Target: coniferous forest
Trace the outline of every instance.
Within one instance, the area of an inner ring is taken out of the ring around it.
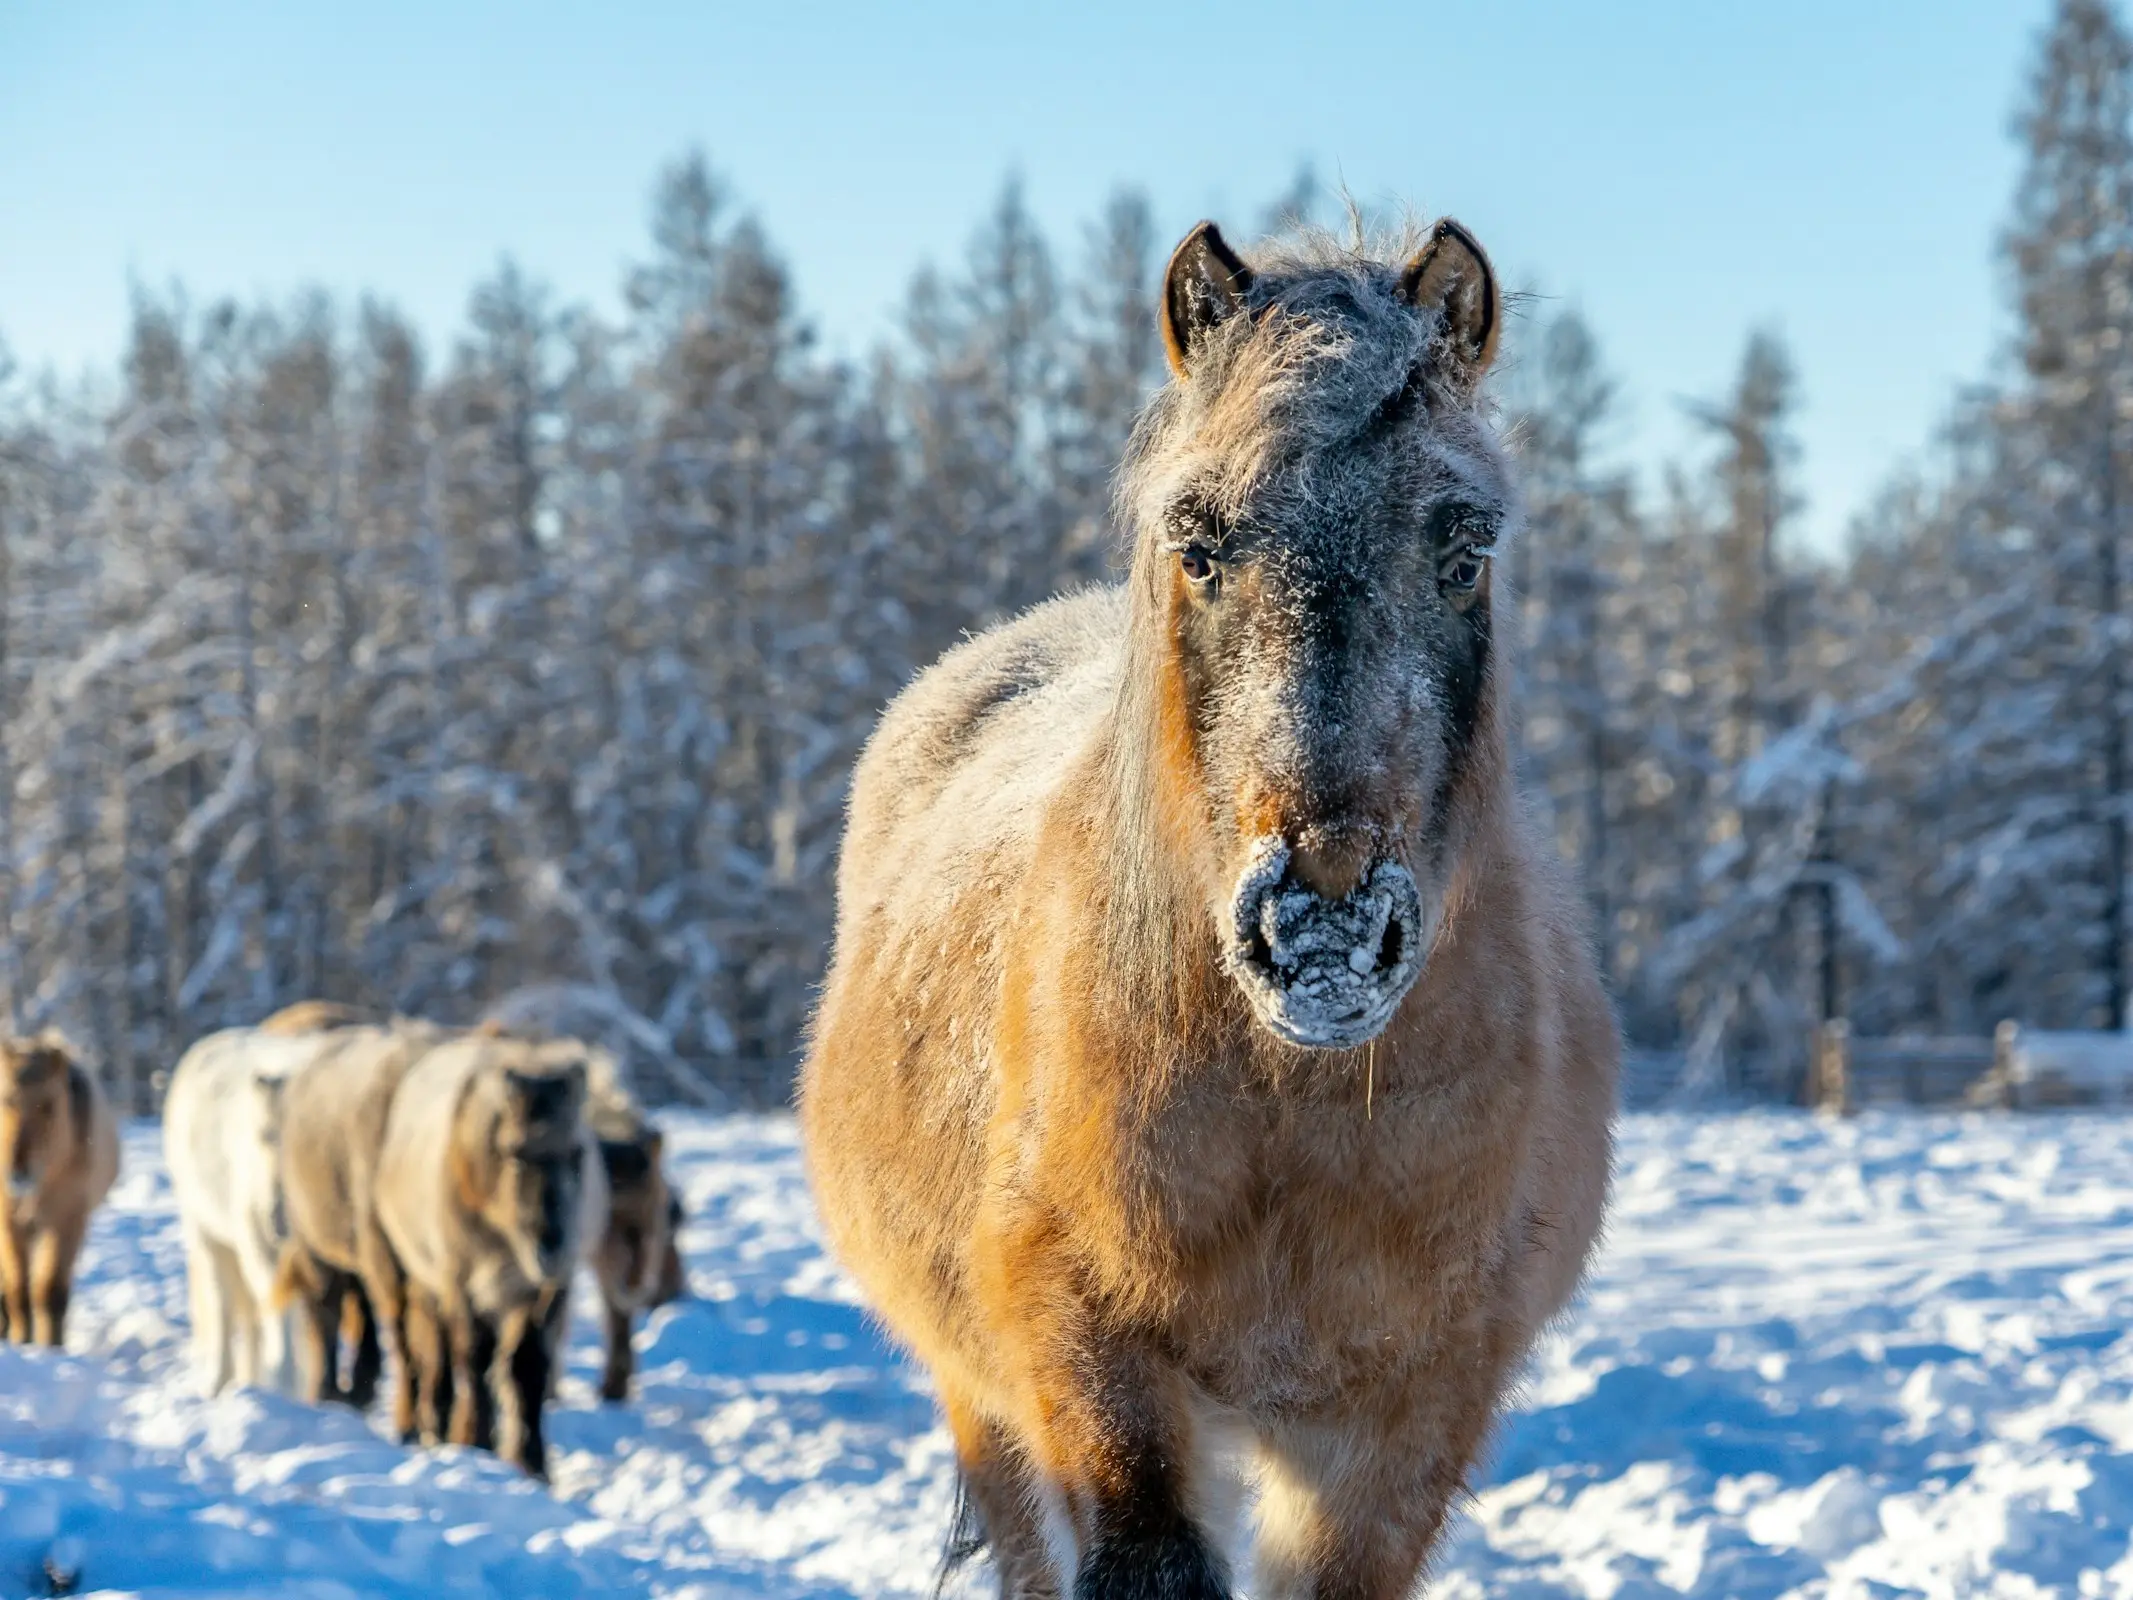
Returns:
[[[626,1042],[648,1087],[708,1102],[782,1098],[825,957],[846,773],[885,700],[962,634],[1110,569],[1109,476],[1141,400],[1164,375],[1150,298],[1169,243],[1143,194],[1124,190],[1072,241],[1046,238],[1010,181],[952,266],[916,278],[893,334],[862,363],[822,353],[778,251],[717,168],[691,154],[658,177],[619,319],[563,304],[511,264],[474,289],[455,337],[426,342],[385,298],[251,304],[142,293],[120,368],[83,387],[0,367],[0,1000],[14,1027],[63,1026],[140,1110],[188,1041],[310,995],[461,1020],[497,1010]],[[2004,1017],[2044,1027],[2119,1027],[2126,1017],[2133,482],[2133,38],[2104,0],[2064,0],[2020,91],[2023,171],[1999,240],[2012,344],[1950,407],[1928,465],[1899,471],[1834,553],[1799,540],[1794,374],[1781,339],[1750,337],[1730,388],[1694,410],[1706,447],[1652,485],[1618,466],[1605,328],[1529,305],[1495,390],[1528,487],[1528,532],[1508,557],[1525,679],[1524,763],[1536,801],[1587,891],[1631,1044],[1676,1061],[1689,1090],[1793,1083],[1815,1019],[1841,1013],[1862,1033],[1986,1034]],[[1340,222],[1332,198],[1300,186],[1265,223]]]

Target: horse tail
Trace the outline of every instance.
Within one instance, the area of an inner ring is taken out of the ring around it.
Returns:
[[[959,1465],[956,1471],[953,1507],[932,1592],[932,1600],[942,1600],[949,1585],[967,1565],[986,1550],[987,1542],[982,1516],[970,1491],[967,1477]]]

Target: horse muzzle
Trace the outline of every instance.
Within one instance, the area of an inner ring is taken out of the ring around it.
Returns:
[[[1365,1044],[1383,1030],[1420,973],[1434,931],[1411,873],[1398,863],[1382,859],[1373,864],[1356,887],[1338,898],[1322,897],[1290,873],[1290,848],[1277,837],[1262,840],[1239,880],[1228,914],[1226,962],[1261,1024],[1286,1043],[1307,1049],[1347,1049]]]

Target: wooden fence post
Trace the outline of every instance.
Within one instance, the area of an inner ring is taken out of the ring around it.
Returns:
[[[2004,1019],[1996,1025],[1994,1033],[1992,1074],[1997,1084],[2000,1105],[2011,1108],[2018,1104],[2019,1088],[2015,1078],[2015,1058],[2019,1040],[2019,1025],[2012,1019]]]
[[[1814,1090],[1812,1104],[1817,1109],[1843,1115],[1851,1111],[1848,1076],[1848,1022],[1842,1018],[1834,1018],[1817,1025],[1814,1038]]]

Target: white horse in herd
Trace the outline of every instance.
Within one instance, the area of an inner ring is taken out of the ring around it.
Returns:
[[[184,1054],[169,1083],[164,1114],[165,1152],[186,1251],[195,1375],[203,1393],[212,1395],[234,1383],[294,1392],[296,1377],[291,1314],[274,1309],[274,1287],[286,1235],[279,1168],[279,1100],[285,1080],[319,1053],[331,1035],[276,1036],[251,1029],[231,1029],[204,1038]]]

